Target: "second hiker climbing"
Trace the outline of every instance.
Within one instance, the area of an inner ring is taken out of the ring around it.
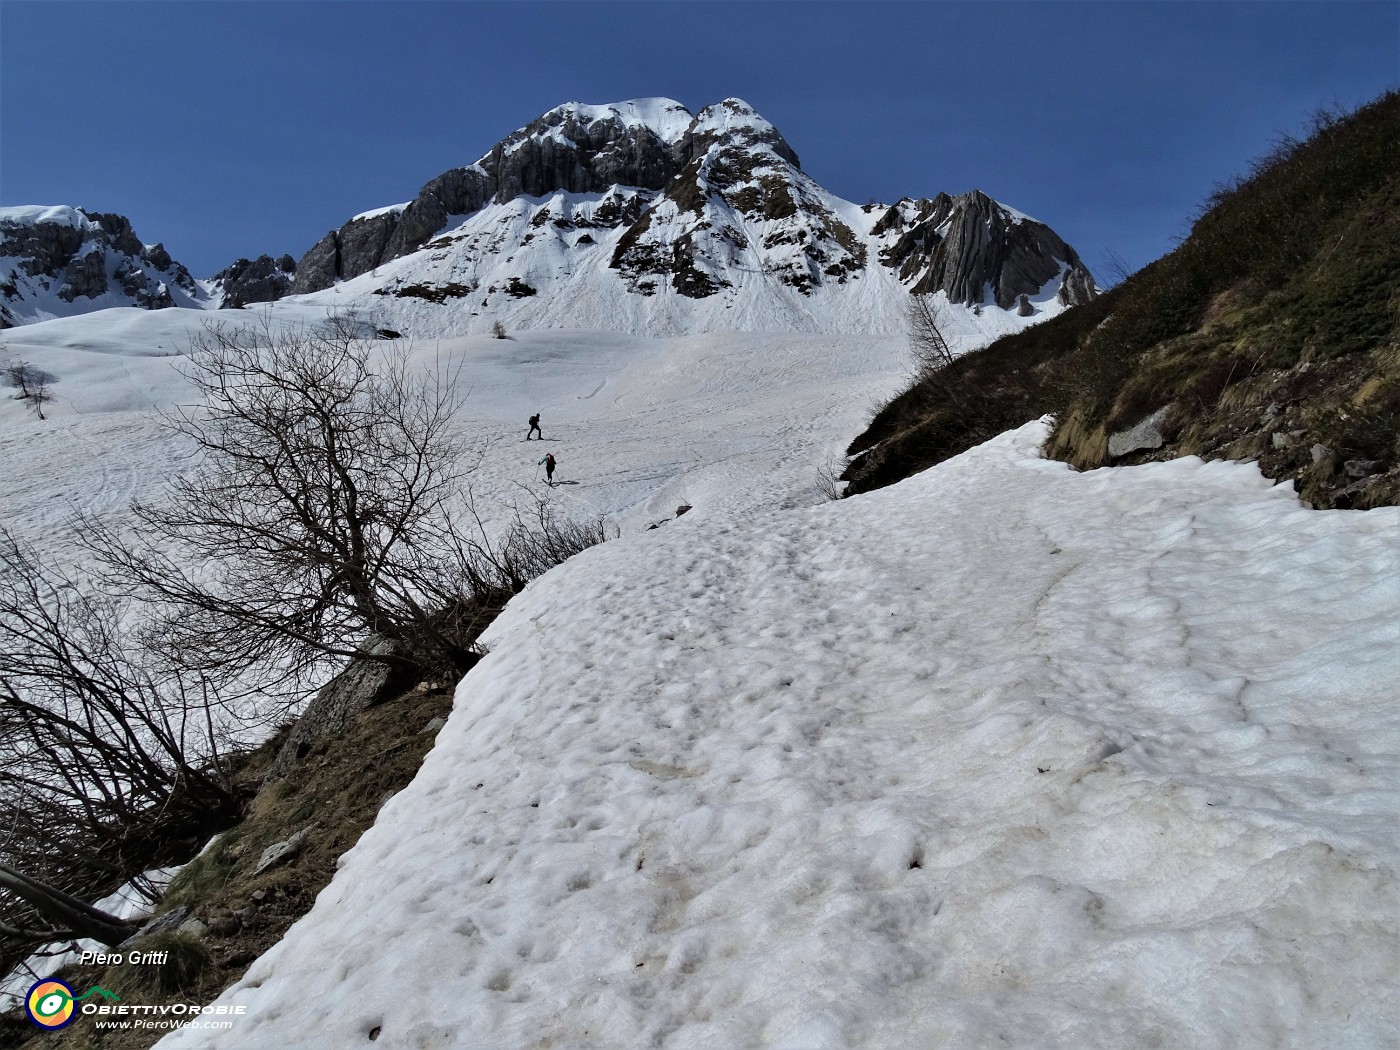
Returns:
[[[552,485],[552,480],[556,465],[556,460],[552,453],[548,453],[538,462],[544,465],[546,469],[547,483]]]

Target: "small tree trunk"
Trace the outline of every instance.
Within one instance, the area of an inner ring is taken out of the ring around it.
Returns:
[[[54,931],[56,936],[73,936],[93,939],[107,945],[115,945],[121,943],[139,928],[139,923],[120,919],[47,884],[0,864],[0,886],[9,890],[24,900],[45,918],[61,929]]]

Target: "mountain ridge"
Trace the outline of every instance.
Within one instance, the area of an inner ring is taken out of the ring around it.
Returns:
[[[330,291],[427,300],[467,299],[473,330],[485,330],[488,317],[520,325],[593,326],[554,304],[565,278],[591,273],[587,296],[615,299],[635,329],[655,334],[772,324],[799,330],[892,331],[902,326],[906,295],[938,293],[969,308],[996,307],[1030,318],[1091,300],[1098,290],[1076,252],[1047,226],[979,192],[859,206],[830,194],[801,170],[798,155],[775,127],[743,100],[730,98],[692,114],[673,99],[645,99],[599,106],[566,102],[506,137],[474,163],[431,179],[411,202],[362,213],[325,235],[300,261],[291,293]],[[417,254],[423,265],[406,268],[402,260]],[[877,286],[864,293],[851,290],[863,281]]]
[[[49,316],[86,312],[116,305],[136,305],[151,309],[201,306],[210,296],[183,265],[172,259],[162,244],[145,245],[136,237],[131,223],[125,216],[66,206],[0,207],[0,329]]]
[[[331,294],[334,308],[370,308],[395,329],[485,331],[499,321],[518,327],[609,327],[649,334],[756,328],[805,331],[894,331],[902,327],[908,294],[939,294],[974,311],[994,307],[1036,320],[1092,299],[1098,290],[1076,252],[1051,229],[978,191],[858,206],[829,193],[801,169],[799,156],[774,125],[741,99],[729,98],[693,113],[671,98],[648,98],[601,105],[572,102],[555,107],[502,139],[471,165],[447,170],[425,183],[411,201],[359,213],[321,238],[292,266],[287,259],[239,260],[207,282],[194,282],[180,266],[183,299],[133,296],[107,305],[234,307],[296,295]],[[9,324],[69,313],[49,296],[45,312],[13,278],[5,288]],[[14,275],[30,266],[11,237],[0,250]]]

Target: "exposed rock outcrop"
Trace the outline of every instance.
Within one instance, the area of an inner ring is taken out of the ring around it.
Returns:
[[[358,217],[323,237],[300,261],[291,291],[295,294],[320,290],[415,251],[444,226],[450,217],[469,214],[492,202],[503,203],[522,195],[539,197],[556,190],[600,194],[617,185],[659,190],[671,180],[684,162],[681,146],[663,141],[657,130],[639,121],[630,121],[624,107],[592,107],[573,104],[558,107],[502,140],[472,166],[450,170],[425,184],[411,203]]]
[[[275,259],[265,254],[254,260],[241,258],[214,276],[214,282],[221,291],[220,305],[225,308],[239,308],[255,303],[275,301],[289,292],[296,269],[296,261],[288,254]]]
[[[451,223],[492,205],[503,208],[524,198],[607,195],[590,213],[565,201],[535,209],[531,226],[622,228],[607,259],[630,292],[649,297],[665,284],[683,296],[702,300],[734,286],[738,275],[760,272],[808,296],[820,285],[844,283],[865,270],[872,246],[912,292],[944,291],[954,301],[979,304],[987,294],[1004,309],[1063,275],[1060,298],[1066,306],[1089,300],[1097,289],[1072,249],[1044,225],[1005,208],[978,191],[954,198],[942,193],[932,200],[903,201],[883,213],[869,233],[858,233],[833,205],[833,198],[801,171],[798,155],[773,125],[742,100],[730,98],[691,114],[673,100],[647,99],[607,106],[561,105],[502,140],[472,166],[452,170],[427,183],[410,203],[359,216],[323,237],[300,261],[290,292],[313,292],[360,275],[427,246],[465,252],[518,256],[535,237],[528,233],[519,244],[478,233],[467,245],[451,233],[437,238]],[[575,247],[596,243],[589,234],[575,239]]]
[[[8,327],[44,317],[120,304],[155,309],[194,305],[204,294],[184,266],[173,260],[162,244],[142,245],[125,216],[67,207],[0,207],[0,255],[19,260],[0,285],[4,303],[0,313],[0,327]]]
[[[106,292],[108,287],[107,276],[106,254],[96,242],[89,244],[85,250],[73,256],[58,276],[60,285],[56,293],[60,299],[70,302],[79,297],[95,298]]]
[[[294,767],[318,741],[342,731],[355,714],[379,703],[412,684],[406,671],[380,658],[393,657],[398,651],[394,642],[381,638],[373,641],[365,648],[367,658],[357,658],[321,688],[302,713],[272,763],[268,773],[269,780],[281,776]]]
[[[727,99],[696,114],[677,144],[678,154],[690,159],[666,186],[657,204],[627,229],[610,261],[634,290],[650,295],[657,280],[668,281],[676,292],[694,299],[707,298],[734,284],[729,271],[761,271],[805,294],[826,281],[842,282],[865,264],[867,250],[847,224],[832,210],[819,186],[801,172],[797,156],[776,129],[740,99]]]
[[[1093,280],[1073,249],[1044,224],[1015,213],[976,189],[956,198],[943,193],[932,199],[899,202],[877,222],[876,228],[900,234],[881,255],[881,261],[897,270],[902,280],[911,281],[914,294],[945,293],[951,301],[970,304],[981,303],[988,294],[1004,310],[1016,305],[1020,296],[1034,294],[1064,270],[1066,275],[1059,294],[1067,306],[1089,301],[1097,293]]]
[[[499,204],[521,195],[541,196],[556,190],[583,193],[600,193],[615,185],[661,190],[689,159],[681,144],[664,141],[657,129],[640,120],[630,121],[623,107],[594,107],[567,105],[552,110],[500,142],[476,164],[494,187],[494,200]],[[673,111],[690,118],[681,107],[672,103]]]

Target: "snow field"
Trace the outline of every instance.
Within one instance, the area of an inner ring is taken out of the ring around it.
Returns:
[[[399,341],[419,367],[455,371],[464,395],[459,420],[473,450],[471,484],[477,508],[493,528],[540,495],[569,517],[606,517],[624,530],[642,529],[688,502],[704,513],[768,505],[817,503],[818,469],[839,452],[898,379],[905,351],[899,338],[746,333],[654,339],[576,329],[513,333],[510,339],[441,335]],[[0,398],[0,520],[64,562],[82,562],[70,526],[75,510],[119,518],[131,497],[155,498],[168,475],[193,467],[189,449],[162,431],[159,411],[192,401],[192,389],[178,373],[179,353],[210,316],[189,311],[145,311],[130,309],[47,322],[4,332],[3,350],[57,377],[44,422],[24,403]],[[314,324],[327,316],[321,304],[279,304],[274,322]],[[556,453],[561,484],[547,489],[537,462],[547,450]],[[525,442],[526,419],[541,412],[546,440]],[[220,311],[214,319],[239,325],[256,321],[253,311]]]
[[[1080,474],[1038,457],[1046,426],[1034,423],[890,489],[831,505],[692,516],[588,551],[531,584],[487,633],[491,654],[462,681],[453,714],[415,782],[390,802],[308,914],[223,997],[250,1008],[232,1033],[199,1033],[199,1046],[356,1046],[378,1027],[377,1045],[530,1047],[1381,1046],[1393,1040],[1397,993],[1397,714],[1400,510],[1312,513],[1249,466],[1188,460]],[[175,1035],[161,1045],[194,1046],[193,1034]]]

